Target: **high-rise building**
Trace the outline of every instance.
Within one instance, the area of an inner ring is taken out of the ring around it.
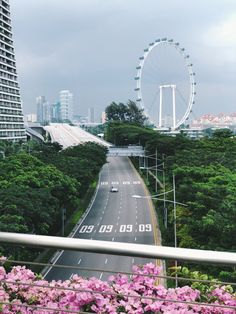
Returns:
[[[61,120],[64,121],[64,120],[68,120],[72,121],[73,115],[73,94],[68,90],[63,90],[59,92],[60,100],[60,110]]]
[[[36,98],[37,112],[37,122],[42,123],[40,124],[45,124],[51,121],[51,107],[49,103],[46,99],[45,96],[39,96]]]
[[[38,122],[42,123],[43,121],[43,106],[46,102],[46,97],[44,96],[39,96],[37,97],[36,98],[37,115],[37,122]]]
[[[88,122],[90,123],[94,123],[95,121],[95,114],[94,107],[90,107],[88,110]]]
[[[25,115],[25,121],[26,123],[30,122],[34,123],[37,122],[37,115],[34,113],[29,114]]]
[[[12,36],[12,31],[10,15],[10,11],[9,0],[0,0],[0,140],[25,141],[26,139],[26,134],[24,126],[24,122],[19,87],[17,79],[16,65],[15,58]]]
[[[61,120],[60,106],[60,102],[56,102],[52,104],[51,107],[51,122],[60,122]]]

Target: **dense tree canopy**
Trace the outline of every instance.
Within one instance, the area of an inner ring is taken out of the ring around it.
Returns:
[[[113,102],[107,107],[105,112],[106,112],[107,121],[109,122],[113,122],[115,121],[132,123],[139,126],[143,126],[145,122],[147,119],[144,113],[143,109],[138,108],[138,107],[134,101],[129,100],[126,105],[122,103],[116,104],[118,103]]]
[[[233,236],[236,232],[236,139],[230,130],[216,130],[211,138],[203,138],[199,140],[192,140],[183,134],[173,137],[161,134],[153,130],[127,124],[122,124],[112,123],[107,130],[107,135],[108,139],[121,145],[127,144],[140,143],[144,146],[149,155],[155,154],[156,150],[158,159],[164,159],[165,165],[166,189],[172,190],[172,174],[175,173],[176,183],[176,193],[177,201],[188,205],[188,207],[181,206],[177,206],[177,217],[178,245],[182,247],[186,247],[217,250],[236,251],[236,242]],[[168,204],[168,228],[162,230],[163,239],[163,243],[169,245],[174,245],[173,226],[173,205]],[[163,206],[161,202],[157,202],[159,213],[159,218],[164,220],[163,213]],[[154,188],[154,184],[149,177],[150,189]],[[155,160],[149,160],[149,166],[155,165]],[[160,180],[162,180],[162,174],[160,171]]]
[[[102,166],[106,161],[106,148],[102,146],[92,143],[88,143],[63,150],[61,146],[57,143],[45,143],[39,144],[30,142],[16,145],[4,143],[1,147],[4,151],[4,155],[0,159],[0,231],[4,231],[30,233],[55,235],[61,229],[61,221],[62,209],[66,208],[68,217],[78,208],[80,202],[90,185],[95,181]],[[15,249],[13,253],[10,248],[5,247],[4,251],[7,255],[16,253]],[[18,251],[18,256],[25,253],[23,250]]]

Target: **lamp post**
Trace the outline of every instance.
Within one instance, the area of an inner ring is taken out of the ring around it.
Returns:
[[[1,156],[2,154],[2,159],[5,159],[5,152],[4,151],[0,151]]]
[[[164,164],[163,160],[157,158],[157,148],[155,154],[147,155],[144,156],[144,166],[140,166],[140,162],[139,165],[139,169],[144,170],[146,170],[146,177],[148,181],[149,176],[149,172],[155,179],[155,192],[157,192],[157,184],[159,181],[159,184],[164,190],[164,177],[163,179],[163,183],[160,182],[161,181],[157,179],[157,175],[158,171],[162,171],[163,173],[163,178],[164,176]],[[149,166],[149,164],[148,160],[151,159],[155,161],[155,165],[151,166]],[[158,165],[158,160],[161,160],[161,163],[159,164]],[[155,176],[152,172],[152,170],[155,171]],[[159,169],[159,168],[161,165],[163,169]]]
[[[62,235],[64,238],[65,231],[65,227],[66,213],[66,208],[62,207]]]
[[[174,216],[174,247],[177,248],[177,235],[176,216],[176,204],[179,205],[183,206],[187,206],[189,205],[179,202],[176,201],[176,196],[175,181],[175,177],[173,173],[173,189],[159,194],[147,196],[137,195],[132,195],[133,198],[140,199],[152,199],[166,202],[174,204],[174,208],[173,212]],[[165,198],[165,195],[170,193],[173,193],[173,200],[169,200]],[[175,279],[175,285],[177,288],[178,284],[177,274],[176,272]],[[175,259],[175,267],[177,271],[177,262]],[[163,196],[163,198],[158,197],[160,196]]]

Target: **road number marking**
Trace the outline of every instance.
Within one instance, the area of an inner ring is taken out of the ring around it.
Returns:
[[[152,231],[152,227],[151,224],[140,224],[139,227],[139,232],[151,232]]]
[[[130,183],[130,181],[123,181],[124,186],[125,185],[129,185]]]
[[[93,231],[94,227],[94,225],[83,225],[80,230],[79,233],[91,233]]]
[[[119,231],[123,233],[124,232],[132,232],[133,226],[131,225],[120,225],[120,227]]]
[[[152,230],[152,225],[150,224],[139,224],[137,227],[137,223],[135,229],[133,229],[133,225],[131,224],[123,225],[125,224],[123,224],[119,226],[119,223],[117,223],[118,229],[114,231],[116,232],[125,233],[130,233],[134,231],[137,232],[151,232]],[[98,233],[111,233],[113,230],[114,225],[101,225],[99,229],[98,228]],[[80,228],[79,233],[85,233],[89,234],[93,232],[95,226],[93,225],[84,225]]]
[[[99,228],[99,233],[108,233],[112,232],[113,226],[114,225],[101,225],[100,230]]]

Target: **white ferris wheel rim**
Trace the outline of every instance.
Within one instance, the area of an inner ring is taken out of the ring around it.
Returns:
[[[151,51],[159,45],[162,44],[173,46],[182,56],[184,58],[186,67],[188,71],[190,88],[190,93],[186,111],[185,112],[182,117],[176,124],[175,129],[176,129],[185,122],[191,112],[195,97],[196,92],[195,88],[196,84],[195,79],[195,74],[193,71],[193,65],[190,61],[189,55],[185,53],[185,48],[181,47],[180,46],[178,42],[174,42],[174,39],[163,38],[162,39],[158,39],[153,42],[149,44],[148,48],[144,49],[144,54],[138,59],[140,60],[139,64],[136,68],[137,70],[137,74],[135,78],[136,82],[136,86],[135,91],[137,91],[137,96],[138,96],[137,100],[140,104],[141,108],[145,110],[145,106],[142,95],[142,88],[141,83],[143,68],[146,60]],[[145,114],[148,116],[147,112]]]

